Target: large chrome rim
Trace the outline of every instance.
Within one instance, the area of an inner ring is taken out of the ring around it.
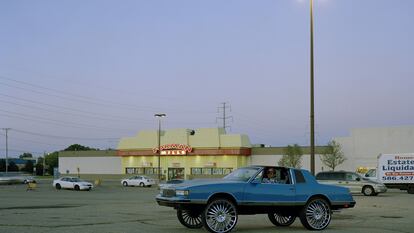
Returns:
[[[236,223],[237,219],[237,215],[235,207],[230,203],[226,201],[219,201],[211,204],[208,209],[206,215],[206,222],[209,228],[215,232],[219,233],[222,232],[226,232],[232,229]]]
[[[290,225],[295,219],[295,217],[291,216],[283,216],[276,213],[274,213],[273,216],[276,222],[280,224],[281,225]]]
[[[201,227],[202,225],[202,219],[201,214],[196,215],[194,214],[190,211],[186,210],[182,210],[181,213],[182,218],[185,223],[189,225],[187,226],[194,227]]]
[[[306,211],[306,218],[309,225],[313,228],[319,230],[319,229],[323,229],[329,224],[331,217],[330,208],[328,204],[324,201],[320,200],[316,200],[308,204]]]

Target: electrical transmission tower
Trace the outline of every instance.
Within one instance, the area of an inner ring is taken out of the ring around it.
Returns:
[[[216,117],[216,121],[218,120],[222,120],[223,124],[222,125],[222,127],[225,131],[227,127],[231,129],[231,128],[227,123],[227,121],[231,119],[231,121],[233,121],[233,117],[231,116],[227,116],[226,111],[228,109],[229,109],[231,113],[231,106],[227,105],[229,104],[225,102],[223,102],[222,101],[221,106],[218,107],[218,113],[222,112],[222,116],[218,117]]]

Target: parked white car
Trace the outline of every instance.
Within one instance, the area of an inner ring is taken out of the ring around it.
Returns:
[[[93,187],[92,183],[85,181],[75,177],[62,177],[53,181],[53,187],[54,187],[59,190],[60,189],[66,189],[83,190],[91,190]]]
[[[132,177],[125,179],[124,178],[121,182],[122,185],[126,187],[129,186],[135,186],[146,187],[150,187],[153,185],[155,185],[155,180],[151,178],[144,176],[132,176]]]

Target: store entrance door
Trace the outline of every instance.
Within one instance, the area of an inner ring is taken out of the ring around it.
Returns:
[[[184,168],[168,168],[168,180],[175,179],[184,179]]]

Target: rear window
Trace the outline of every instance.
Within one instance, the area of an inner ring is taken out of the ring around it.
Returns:
[[[322,173],[318,173],[316,177],[317,180],[345,180],[345,173],[339,172],[324,172]]]
[[[301,171],[298,170],[294,170],[296,181],[296,183],[306,183],[306,181]]]

